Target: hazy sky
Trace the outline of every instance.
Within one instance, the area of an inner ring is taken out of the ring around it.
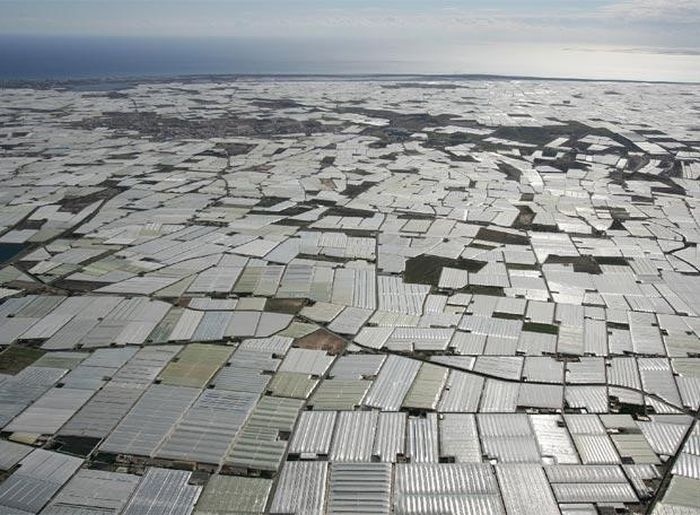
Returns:
[[[0,36],[12,35],[151,38],[176,38],[182,41],[231,39],[233,53],[261,46],[260,65],[267,59],[273,73],[275,60],[314,64],[315,68],[298,70],[324,72],[324,61],[331,72],[363,72],[484,73],[700,81],[700,0],[420,0],[15,0],[0,0]]]

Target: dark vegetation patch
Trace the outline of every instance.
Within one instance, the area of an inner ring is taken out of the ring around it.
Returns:
[[[613,231],[622,231],[626,230],[622,222],[623,221],[627,219],[623,218],[617,218],[613,217],[613,222],[609,228],[608,230]]]
[[[177,139],[203,139],[245,136],[267,136],[302,133],[307,134],[331,132],[333,128],[313,120],[299,121],[283,117],[257,119],[240,117],[234,114],[211,119],[198,119],[190,120],[169,116],[162,116],[153,112],[110,112],[98,117],[86,119],[71,125],[76,128],[90,130],[105,128],[117,131],[135,131],[156,141],[167,141]]]
[[[505,163],[498,163],[497,168],[503,173],[511,180],[518,182],[520,181],[522,174],[520,170],[509,164]]]
[[[510,145],[501,143],[484,141],[488,138],[494,138],[522,143],[529,145],[534,145],[544,151],[544,156],[555,157],[561,150],[547,148],[544,146],[559,137],[566,137],[571,141],[570,145],[574,147],[579,145],[583,151],[588,147],[587,143],[578,145],[577,140],[589,135],[600,136],[605,136],[621,144],[628,151],[638,151],[637,147],[629,140],[607,129],[590,127],[579,122],[571,121],[558,125],[534,126],[513,126],[499,127],[488,134],[458,133],[446,134],[429,132],[427,141],[422,144],[429,148],[435,148],[445,151],[446,147],[464,144],[473,144],[475,151],[487,151],[510,150]],[[587,169],[585,163],[576,162],[576,152],[568,151],[557,159],[537,159],[534,164],[546,164],[563,171],[570,169]],[[519,178],[519,172],[511,173],[513,170],[500,169],[515,178]],[[464,122],[452,121],[451,125],[466,126]],[[531,154],[534,149],[520,149],[527,154]],[[472,123],[471,127],[483,129],[483,127]],[[618,151],[623,152],[623,148]]]
[[[486,263],[467,259],[453,259],[423,254],[409,259],[405,263],[404,281],[408,283],[425,284],[434,286],[438,286],[440,275],[443,267],[447,267],[476,272],[482,269]]]
[[[235,143],[219,143],[217,146],[223,150],[229,156],[234,156],[243,155],[248,153],[257,146],[253,144]]]
[[[385,148],[388,144],[404,143],[410,140],[413,133],[402,128],[388,127],[371,127],[362,131],[360,135],[378,138],[380,142],[374,142],[369,144],[369,148]]]
[[[610,397],[612,401],[611,404],[615,411],[621,414],[627,414],[636,417],[643,417],[648,416],[644,405],[640,405],[623,403],[618,401],[620,400],[616,397],[611,395]]]
[[[468,247],[489,251],[493,249],[499,247],[496,245],[492,245],[484,243],[478,242],[473,242],[468,245]],[[481,223],[479,222],[475,222],[475,224]]]
[[[491,136],[498,138],[516,141],[529,144],[533,144],[541,147],[559,137],[567,137],[573,140],[578,140],[588,135],[601,136],[607,137],[621,144],[629,151],[637,150],[637,147],[628,139],[605,128],[595,128],[576,121],[571,121],[558,125],[551,125],[539,127],[515,126],[498,127]]]
[[[451,154],[452,159],[460,161],[460,157],[452,155],[447,148],[459,145],[468,144],[479,145],[475,150],[481,150],[487,147],[491,149],[503,148],[500,146],[484,143],[482,141],[486,136],[463,132],[445,133],[431,131],[427,133],[427,140],[422,143],[424,147],[441,150]]]
[[[332,200],[317,198],[313,200],[316,205],[330,207],[335,207],[336,205],[336,201]]]
[[[603,274],[597,261],[591,256],[563,256],[549,255],[544,264],[557,264],[572,265],[575,272],[594,274]]]
[[[489,286],[475,285],[470,285],[466,287],[459,290],[459,292],[470,293],[476,295],[482,295],[498,297],[505,297],[504,287]]]
[[[470,189],[473,189],[475,185],[474,181],[470,179],[465,185],[461,186],[451,186],[445,187],[446,191],[453,191],[466,192]]]
[[[563,172],[567,172],[569,170],[588,170],[589,166],[584,162],[576,160],[577,154],[575,151],[570,151],[565,153],[561,156],[553,160],[535,159],[535,165],[547,165],[553,168],[555,168]]]
[[[670,165],[667,169],[667,173],[669,177],[682,177],[683,169],[681,161],[674,159]]]
[[[325,168],[333,165],[335,161],[335,157],[333,156],[325,156],[321,161],[321,168]]]
[[[320,255],[300,253],[297,256],[298,259],[302,259],[306,260],[327,262],[332,263],[339,263],[344,264],[349,262],[352,259],[343,257],[335,256]]]
[[[372,211],[345,207],[339,206],[333,206],[327,210],[323,216],[353,217],[366,218],[374,216],[376,213]]]
[[[257,107],[272,109],[282,109],[295,108],[306,107],[302,104],[301,104],[294,100],[288,98],[272,99],[268,99],[260,98],[252,101],[251,104]]]
[[[99,98],[118,99],[116,100],[123,99],[127,99],[129,98],[128,94],[123,93],[118,91],[110,91],[106,93],[86,93],[81,96],[84,98]]]
[[[305,302],[304,299],[294,299],[272,298],[268,298],[265,305],[265,311],[289,314],[297,314],[303,307]]]
[[[539,266],[536,264],[509,263],[508,263],[507,261],[506,266],[507,270],[527,270],[531,271],[536,270],[540,270]]]
[[[652,192],[679,195],[686,195],[685,189],[675,182],[673,178],[682,176],[682,164],[671,157],[663,160],[658,164],[662,171],[658,174],[648,174],[640,171],[649,161],[648,156],[644,156],[644,160],[640,161],[638,166],[631,167],[628,161],[628,167],[633,173],[615,172],[610,174],[611,179],[618,184],[624,184],[628,180],[645,181],[662,183],[665,187],[652,186]]]
[[[627,156],[628,161],[627,162],[627,169],[634,172],[646,166],[650,161],[650,157],[647,155],[642,155],[632,154]]]
[[[395,174],[403,174],[414,175],[419,173],[419,170],[416,168],[407,168],[405,169],[395,169],[391,171]]]
[[[630,265],[626,258],[618,256],[595,256],[593,259],[600,265],[626,266]]]
[[[558,335],[558,326],[550,324],[539,323],[531,322],[523,322],[523,331],[549,334]]]
[[[176,94],[195,95],[201,95],[202,93],[201,91],[195,88],[192,88],[180,86],[168,86],[166,89]]]
[[[0,373],[14,375],[33,363],[43,355],[45,352],[38,349],[23,347],[13,346],[6,349],[4,352],[0,353]]]
[[[26,218],[14,225],[13,229],[20,230],[37,230],[41,228],[44,224],[46,220],[40,219],[34,219]],[[27,242],[20,245],[30,245],[29,239]]]
[[[417,219],[426,220],[433,220],[435,217],[435,215],[431,213],[402,213],[398,215],[398,219],[407,220]]]
[[[59,435],[54,440],[51,448],[66,454],[83,457],[87,457],[95,448],[100,442],[100,438],[95,438],[75,436]]]
[[[267,208],[272,207],[289,199],[288,198],[268,196],[263,198],[254,206],[260,208]]]
[[[347,197],[351,198],[355,198],[361,194],[367,191],[378,183],[374,182],[363,182],[358,184],[348,184],[342,194]]]
[[[304,213],[310,210],[311,208],[304,206],[294,206],[283,210],[278,213],[279,215],[288,216],[296,216]]]
[[[522,315],[515,314],[511,313],[507,313],[495,312],[492,314],[492,318],[504,319],[509,320],[520,320],[522,319]]]
[[[139,158],[141,154],[137,152],[126,152],[124,153],[110,154],[107,159],[111,161],[112,160],[124,161],[125,160],[130,161],[135,160]]]
[[[313,223],[312,221],[298,220],[290,218],[284,218],[273,223],[276,225],[286,226],[299,227],[306,227]]]
[[[54,287],[76,293],[79,292],[88,292],[104,286],[106,285],[106,283],[94,281],[78,281],[67,279],[60,279],[52,283]]]
[[[334,355],[342,353],[346,346],[346,342],[341,338],[326,331],[319,329],[295,341],[295,346],[306,349],[323,350]]]
[[[360,133],[361,135],[377,137],[380,141],[382,146],[392,143],[401,143],[407,141],[412,133],[419,132],[426,128],[435,127],[440,127],[449,124],[452,117],[448,115],[444,115],[434,116],[427,113],[406,114],[388,110],[375,110],[356,107],[341,107],[336,112],[345,113],[356,114],[374,118],[380,118],[388,120],[389,124],[383,127],[368,127]]]
[[[629,220],[631,218],[627,210],[627,209],[619,207],[609,207],[608,211],[612,219],[617,222]]]
[[[470,155],[457,155],[449,151],[447,151],[450,155],[450,157],[451,161],[462,162],[479,162],[476,158]],[[473,181],[469,181],[472,182],[473,184]]]
[[[440,83],[418,83],[404,82],[402,83],[391,84],[381,85],[382,88],[391,90],[396,89],[408,88],[425,89],[450,90],[455,90],[464,87],[449,83],[442,84]]]
[[[536,215],[529,206],[524,205],[516,206],[519,212],[519,214],[514,223],[512,228],[523,229],[529,229],[531,226]]]
[[[106,181],[103,185],[103,189],[87,195],[77,196],[66,195],[61,204],[61,210],[76,214],[86,207],[98,201],[108,200],[128,189],[128,188],[121,186],[117,186],[113,181]]]
[[[504,244],[519,245],[527,245],[531,242],[528,237],[524,235],[508,233],[485,227],[481,227],[476,235],[476,239]]]
[[[656,182],[663,184],[663,187],[656,186],[652,186],[650,190],[654,193],[667,194],[682,196],[686,196],[686,190],[681,186],[675,182],[670,177],[662,175],[653,175],[637,172],[626,176],[625,179],[630,180],[634,180]],[[653,203],[653,197],[648,200]]]
[[[373,173],[359,168],[356,168],[352,170],[348,170],[347,173],[349,175],[355,175],[364,176],[373,175]]]

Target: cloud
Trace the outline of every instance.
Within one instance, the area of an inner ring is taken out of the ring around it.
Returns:
[[[674,56],[700,56],[700,49],[688,48],[648,47],[650,46],[640,47],[616,47],[612,48],[608,47],[589,47],[582,46],[578,47],[563,47],[564,51],[575,52],[608,53],[612,51],[617,53],[624,54],[667,55]]]
[[[695,24],[700,22],[700,2],[696,0],[624,0],[602,7],[601,11],[605,16],[620,17],[628,21],[659,23],[666,23]]]
[[[253,41],[354,41],[384,45],[409,45],[413,48],[437,48],[442,45],[517,43],[521,44],[552,43],[570,46],[607,45],[634,47],[645,45],[660,47],[697,47],[697,36],[694,24],[700,21],[700,1],[692,0],[587,0],[580,2],[565,2],[561,0],[539,0],[526,7],[518,0],[487,1],[483,0],[447,0],[443,3],[410,0],[265,0],[0,0],[3,14],[0,18],[0,33],[144,37],[211,37],[249,39]]]

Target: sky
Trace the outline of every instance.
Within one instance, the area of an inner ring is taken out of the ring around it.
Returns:
[[[49,55],[70,74],[67,52],[103,62],[104,70],[133,67],[148,72],[150,59],[155,74],[165,70],[200,73],[402,73],[485,74],[643,80],[700,81],[700,0],[294,0],[0,0],[0,76],[12,75],[11,66],[44,67]],[[64,46],[66,55],[57,55]]]

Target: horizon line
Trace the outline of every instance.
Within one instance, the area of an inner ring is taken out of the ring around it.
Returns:
[[[292,80],[315,79],[386,81],[392,82],[400,79],[426,81],[424,80],[443,81],[498,80],[506,81],[511,80],[573,82],[646,84],[669,85],[700,85],[700,81],[649,80],[633,79],[612,79],[557,76],[518,75],[471,73],[276,73],[212,73],[133,75],[105,75],[101,76],[68,78],[48,77],[41,78],[33,77],[21,77],[0,79],[0,89],[9,89],[28,86],[32,84],[38,85],[50,83],[56,87],[63,85],[81,85],[98,84],[106,82],[157,82],[166,79],[172,80],[197,81],[212,80],[279,79]]]

